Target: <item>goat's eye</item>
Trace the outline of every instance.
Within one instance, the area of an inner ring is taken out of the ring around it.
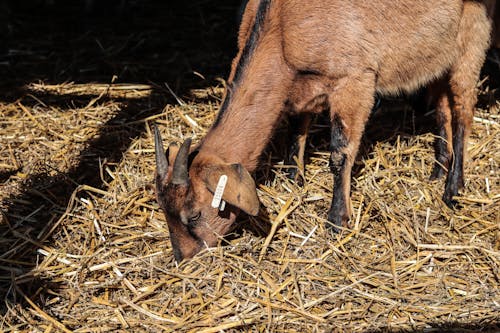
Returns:
[[[189,222],[193,223],[194,222],[195,222],[199,220],[201,216],[201,212],[200,212],[195,215],[189,218]]]

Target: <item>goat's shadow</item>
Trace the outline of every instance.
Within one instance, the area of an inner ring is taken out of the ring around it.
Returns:
[[[154,0],[139,2],[114,1],[103,3],[91,2],[39,1],[30,3],[5,1],[0,4],[2,8],[0,30],[6,37],[6,42],[0,45],[0,101],[5,104],[19,102],[28,107],[36,106],[39,99],[52,106],[68,107],[86,105],[97,96],[57,95],[39,95],[26,89],[27,85],[38,82],[57,84],[67,82],[108,84],[116,74],[117,82],[154,83],[157,87],[166,82],[180,96],[191,89],[211,85],[216,77],[225,77],[236,48],[237,15],[238,5],[229,0],[210,3],[204,1],[172,3]],[[2,195],[0,233],[0,298],[5,300],[0,307],[3,316],[17,304],[25,304],[25,297],[42,306],[49,292],[59,287],[52,282],[38,279],[28,274],[38,261],[36,250],[40,244],[51,244],[51,234],[44,234],[64,213],[74,190],[82,183],[102,190],[107,180],[102,178],[100,172],[103,162],[111,166],[116,165],[134,138],[140,136],[145,127],[141,120],[160,112],[166,103],[176,103],[171,94],[161,89],[154,89],[150,96],[137,99],[113,98],[123,106],[114,116],[101,126],[96,136],[85,144],[85,148],[80,152],[77,164],[66,172],[37,172],[29,174],[20,184],[20,189],[10,196]],[[16,174],[23,171],[23,160],[18,168],[0,170],[0,181],[4,185],[15,181]],[[201,79],[192,72],[204,73],[206,79]],[[111,98],[105,95],[100,101]],[[86,8],[85,3],[95,5]]]

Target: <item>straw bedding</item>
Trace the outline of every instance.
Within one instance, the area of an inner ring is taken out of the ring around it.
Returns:
[[[179,332],[303,332],[442,331],[497,331],[500,323],[500,212],[499,208],[500,104],[486,81],[481,86],[480,102],[475,115],[466,168],[466,186],[459,200],[462,208],[452,211],[440,201],[445,182],[428,180],[433,162],[432,114],[421,115],[402,100],[384,101],[371,120],[353,176],[352,195],[353,212],[352,229],[333,235],[323,227],[332,192],[332,179],[328,165],[327,123],[320,117],[314,124],[308,152],[304,186],[299,186],[287,178],[283,160],[287,134],[282,125],[263,156],[257,179],[261,210],[257,218],[241,217],[229,239],[185,262],[174,262],[166,222],[154,198],[154,150],[151,123],[159,124],[165,143],[192,137],[196,142],[204,136],[215,116],[224,87],[216,81],[201,89],[193,89],[180,96],[153,84],[29,83],[20,99],[0,102],[0,165],[2,210],[0,232],[0,287],[4,300],[0,330],[7,332],[99,332],[110,331]]]

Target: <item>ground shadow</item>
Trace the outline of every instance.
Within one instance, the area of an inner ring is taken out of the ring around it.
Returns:
[[[202,87],[213,83],[214,78],[227,76],[230,61],[235,54],[238,4],[233,1],[212,1],[170,2],[150,0],[146,1],[40,1],[30,2],[3,1],[0,5],[1,11],[0,33],[7,38],[0,46],[0,101],[7,103],[17,101],[27,105],[34,102],[25,86],[37,82],[57,84],[66,82],[87,83],[133,82],[151,84],[155,87],[163,87],[166,82],[174,92],[181,96],[192,88]],[[118,100],[124,105],[112,119],[108,120],[80,154],[77,165],[67,172],[52,173],[41,171],[30,175],[22,182],[20,192],[3,199],[0,229],[0,298],[6,300],[0,307],[3,315],[12,306],[25,303],[25,297],[42,306],[46,292],[57,287],[44,280],[18,279],[36,266],[38,245],[33,240],[49,244],[51,235],[43,235],[64,213],[71,195],[78,185],[85,184],[102,189],[106,180],[102,178],[99,171],[103,162],[112,165],[118,163],[131,141],[142,133],[145,124],[136,121],[160,112],[166,103],[174,103],[174,97],[163,89],[155,89],[150,97],[131,100]],[[86,105],[94,96],[79,96],[73,95],[55,96],[45,95],[37,97],[56,105]],[[23,168],[22,161],[19,170],[0,170],[0,181],[6,182]]]

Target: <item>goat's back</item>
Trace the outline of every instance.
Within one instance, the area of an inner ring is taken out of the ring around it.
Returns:
[[[278,9],[279,24],[282,37],[284,56],[288,63],[300,71],[320,73],[334,78],[349,75],[356,75],[356,72],[373,71],[377,76],[377,91],[384,93],[396,93],[400,91],[412,91],[440,75],[452,66],[461,52],[463,34],[469,33],[464,28],[464,5],[474,5],[475,2],[452,0],[410,0],[372,1],[356,0],[352,1],[330,0],[282,0]],[[486,34],[490,28],[486,14],[483,9],[483,13],[475,13],[469,20],[485,25]]]

